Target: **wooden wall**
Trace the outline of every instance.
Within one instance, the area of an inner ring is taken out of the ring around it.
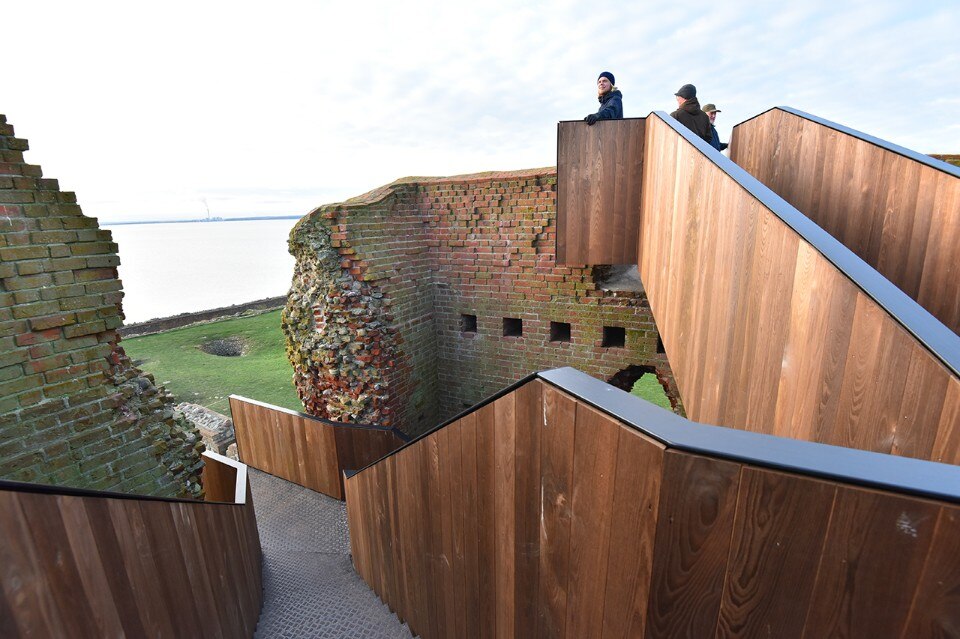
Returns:
[[[669,449],[548,384],[537,380],[435,432],[345,481],[353,558],[358,572],[386,603],[422,637],[643,637],[773,636],[944,637],[960,626],[960,507],[770,470]]]
[[[338,426],[331,422],[313,418],[303,414],[236,396],[230,396],[230,403],[240,459],[250,466],[338,499],[343,499],[342,474],[343,470],[357,470],[401,446],[403,441],[395,430],[370,426]]]
[[[28,492],[0,485],[0,637],[230,637],[253,636],[262,605],[261,554],[252,501],[241,504],[208,504],[183,500],[144,499]]]
[[[632,264],[636,262],[636,238],[640,195],[644,138],[644,118],[632,118],[621,120],[606,120],[589,127],[585,122],[559,122],[558,127],[557,243],[556,264],[561,265]]]
[[[956,273],[960,240],[960,178],[870,142],[780,109],[774,109],[734,127],[730,147],[732,160],[817,223],[919,303],[952,330],[960,333],[960,279]]]
[[[658,170],[644,172],[639,252],[640,274],[689,418],[695,421],[861,449],[958,464],[960,460],[960,381],[869,297],[730,176],[672,129],[658,114],[647,117],[644,165]]]

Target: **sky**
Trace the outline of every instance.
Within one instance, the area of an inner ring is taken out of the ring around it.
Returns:
[[[683,83],[695,83],[701,103],[714,102],[721,110],[716,123],[722,139],[727,140],[733,125],[776,105],[790,106],[924,153],[960,153],[960,1],[934,1],[674,2],[348,2],[101,2],[9,2],[0,7],[4,60],[0,83],[0,112],[31,145],[26,158],[77,195],[84,212],[104,222],[173,219],[213,216],[303,215],[318,205],[345,200],[407,175],[447,175],[556,165],[556,123],[596,112],[596,77],[603,70],[614,72],[628,118],[676,108],[674,93]]]

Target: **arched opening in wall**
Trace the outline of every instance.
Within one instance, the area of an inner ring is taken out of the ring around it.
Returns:
[[[639,365],[631,365],[612,376],[607,383],[619,388],[668,410],[673,410],[666,388],[660,382],[656,370],[653,366]]]

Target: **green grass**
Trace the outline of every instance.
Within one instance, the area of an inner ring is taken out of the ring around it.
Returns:
[[[651,374],[644,374],[635,383],[631,391],[632,394],[648,401],[668,410],[672,410],[670,402],[655,375]]]
[[[177,400],[199,404],[221,413],[229,414],[228,395],[236,394],[295,410],[303,410],[292,382],[292,369],[286,357],[284,338],[280,328],[280,310],[253,316],[225,320],[173,330],[159,334],[123,340],[122,346],[142,370],[152,373],[157,381],[168,389]],[[198,348],[206,341],[240,335],[247,341],[248,353],[239,357],[223,357],[205,353]]]

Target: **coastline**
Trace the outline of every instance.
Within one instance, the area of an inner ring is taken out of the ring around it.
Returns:
[[[287,296],[283,295],[244,303],[195,312],[186,313],[129,324],[118,329],[119,335],[123,338],[137,337],[159,333],[174,329],[192,325],[234,317],[253,311],[264,312],[281,308],[286,304]]]

